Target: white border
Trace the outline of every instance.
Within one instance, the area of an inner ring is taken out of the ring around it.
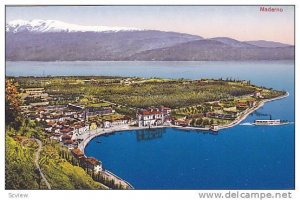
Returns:
[[[29,199],[34,199],[38,200],[43,199],[83,199],[87,198],[112,199],[129,199],[133,200],[150,199],[199,199],[198,192],[205,192],[204,190],[145,190],[123,191],[93,191],[89,190],[79,191],[70,190],[52,191],[14,191],[4,190],[4,162],[5,164],[4,155],[4,132],[5,128],[4,115],[4,94],[5,88],[4,84],[5,70],[4,68],[5,64],[4,46],[5,42],[4,32],[5,34],[4,26],[5,22],[4,21],[5,5],[28,5],[32,4],[45,5],[57,5],[61,4],[68,5],[92,4],[99,5],[138,5],[142,4],[151,5],[164,5],[168,4],[173,5],[232,5],[236,4],[241,5],[266,5],[270,4],[275,5],[296,5],[296,33],[299,33],[299,24],[300,20],[297,11],[300,4],[298,0],[251,0],[247,1],[239,0],[208,0],[204,1],[190,0],[143,0],[142,2],[137,0],[128,0],[124,1],[120,0],[112,0],[108,1],[102,0],[88,0],[84,1],[80,0],[52,0],[42,2],[39,0],[2,0],[0,3],[1,4],[0,13],[0,28],[1,26],[0,36],[2,45],[0,58],[2,65],[0,69],[1,74],[0,79],[1,84],[0,111],[1,115],[0,130],[0,150],[0,193],[1,199],[9,199],[9,193],[25,193],[29,194]],[[299,147],[297,147],[299,143],[299,138],[297,135],[299,132],[298,124],[300,123],[298,116],[300,110],[296,104],[296,145],[296,150],[295,154],[299,156]],[[295,61],[296,72],[296,103],[299,98],[299,80],[297,80],[299,76],[299,71],[296,66],[297,66],[299,56],[297,56],[297,47],[296,50],[296,63]],[[299,174],[296,169],[296,190],[292,191],[292,199],[300,199],[299,184]],[[271,190],[259,190],[257,191],[249,190],[245,192],[286,192],[282,190]],[[299,159],[296,159],[296,164],[295,169],[299,168]],[[300,46],[296,37],[296,46]],[[206,192],[213,192],[215,190],[210,190]]]

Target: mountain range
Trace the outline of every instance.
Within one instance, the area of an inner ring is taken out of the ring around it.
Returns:
[[[81,60],[85,61],[94,60],[101,60],[118,61],[122,60],[169,61],[182,60],[182,61],[221,60],[271,60],[294,59],[294,46],[277,42],[260,40],[256,41],[240,41],[226,37],[204,38],[200,36],[182,33],[122,27],[94,26],[87,26],[72,24],[54,20],[15,20],[6,24],[6,59],[10,61],[70,61]]]

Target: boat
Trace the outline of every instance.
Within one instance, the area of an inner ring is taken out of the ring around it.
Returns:
[[[96,143],[101,143],[101,141],[96,141]]]
[[[271,125],[269,126],[284,125],[289,124],[289,121],[285,120],[282,120],[278,119],[274,120],[270,119],[271,120],[255,120],[253,124],[254,125]]]
[[[270,119],[256,120],[254,121],[253,125],[271,125],[269,126],[284,125],[289,124],[289,121],[285,120],[283,120],[277,119],[273,120],[271,115],[270,114]]]

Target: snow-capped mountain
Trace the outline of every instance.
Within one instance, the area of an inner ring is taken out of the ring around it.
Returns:
[[[118,61],[139,60],[176,61],[227,60],[271,60],[294,59],[294,46],[290,46],[274,48],[263,47],[236,40],[232,38],[221,37],[206,39],[200,36],[183,33],[120,27],[94,26],[86,26],[66,23],[61,21],[51,20],[15,20],[6,24],[6,59],[12,61],[55,61],[59,60],[63,61],[88,60]]]
[[[87,26],[74,24],[66,23],[61,21],[53,20],[39,20],[35,19],[37,20],[29,20],[31,21],[23,20],[15,20],[11,21],[6,24],[6,31],[15,33],[20,32],[74,32],[109,32],[130,31],[141,31],[144,29],[133,28],[123,27],[119,27],[97,26]]]

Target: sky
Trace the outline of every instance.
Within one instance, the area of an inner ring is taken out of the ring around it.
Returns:
[[[53,20],[58,20],[70,23],[85,25],[96,25],[111,26],[132,27],[146,29],[178,32],[191,34],[201,36],[205,38],[220,37],[230,37],[241,41],[256,40],[264,40],[275,41],[290,44],[294,44],[294,6],[272,6],[275,8],[282,8],[284,12],[260,12],[260,6],[36,6],[14,7],[6,6],[6,22],[17,19],[30,20],[34,19]]]

